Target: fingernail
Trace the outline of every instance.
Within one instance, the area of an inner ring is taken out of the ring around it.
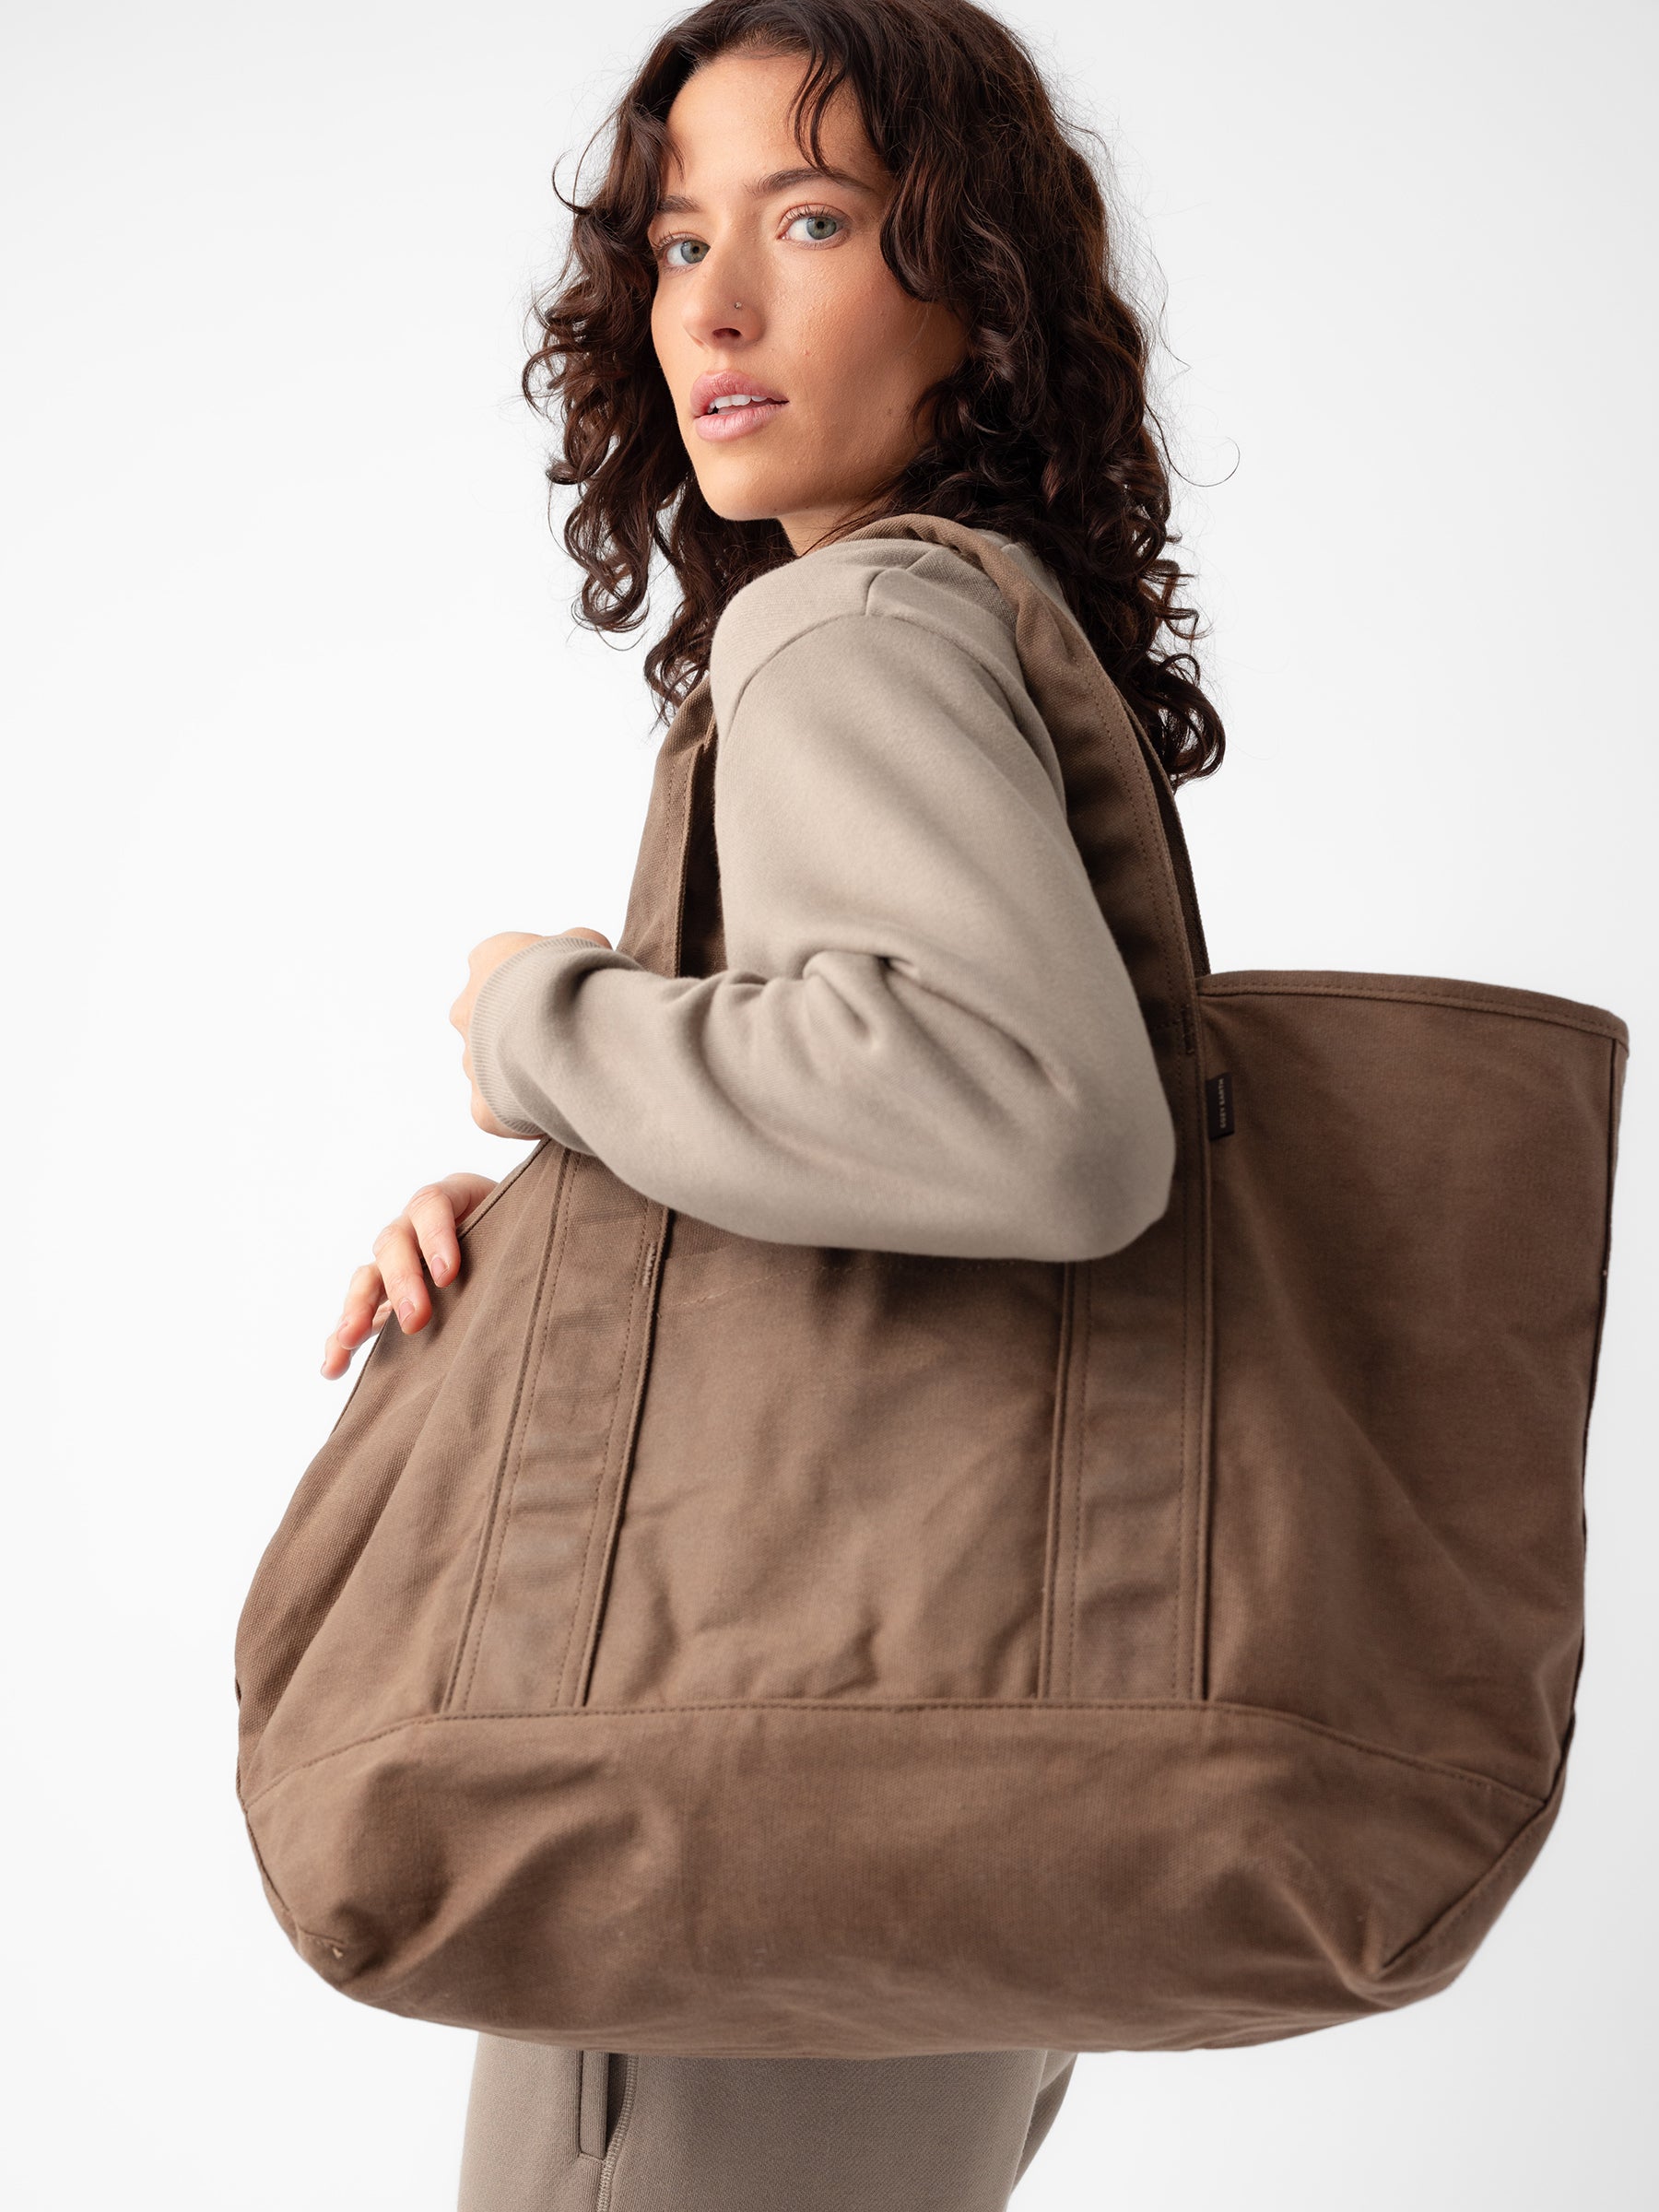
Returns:
[[[430,1272],[435,1281],[441,1282],[448,1271],[448,1260],[446,1255],[435,1255],[430,1263]]]
[[[397,1308],[400,1320],[406,1326],[413,1320],[416,1311],[415,1302],[411,1300],[406,1300]]]

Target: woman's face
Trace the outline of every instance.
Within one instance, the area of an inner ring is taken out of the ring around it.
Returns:
[[[890,480],[927,439],[929,423],[912,428],[912,410],[922,393],[963,359],[966,333],[947,309],[906,295],[881,256],[877,236],[893,182],[870,146],[848,88],[841,86],[823,117],[822,155],[836,176],[810,170],[788,126],[787,105],[805,68],[800,56],[762,57],[724,53],[685,83],[668,112],[662,206],[649,229],[658,271],[651,321],[654,345],[701,492],[714,512],[732,520],[778,519],[798,555]],[[707,412],[723,376],[732,392],[754,391],[766,404]]]

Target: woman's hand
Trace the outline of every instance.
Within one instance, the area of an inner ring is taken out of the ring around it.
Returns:
[[[471,1112],[475,1123],[488,1134],[508,1137],[518,1136],[524,1133],[507,1129],[491,1112],[477,1086],[471,1063],[469,1034],[473,1009],[477,996],[488,976],[507,959],[529,945],[542,941],[535,934],[510,932],[498,934],[478,943],[468,956],[469,973],[467,983],[450,1007],[450,1020],[463,1037],[463,1070],[472,1088]],[[610,942],[602,933],[584,927],[576,927],[556,934],[582,935],[610,949]]]
[[[496,1185],[491,1178],[462,1171],[416,1191],[404,1213],[381,1231],[372,1243],[374,1260],[356,1269],[349,1281],[340,1320],[326,1340],[321,1373],[333,1380],[346,1371],[358,1343],[379,1329],[395,1310],[406,1334],[417,1333],[430,1319],[432,1309],[422,1268],[423,1258],[435,1284],[448,1283],[460,1272],[460,1249],[455,1229]]]

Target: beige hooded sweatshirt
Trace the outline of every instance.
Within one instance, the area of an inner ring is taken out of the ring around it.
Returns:
[[[478,1089],[501,1124],[595,1155],[636,1191],[734,1232],[783,1241],[982,1257],[1088,1258],[1127,1244],[1166,1209],[1174,1161],[1175,1133],[1138,1005],[1067,826],[1057,756],[1021,676],[1009,606],[987,577],[951,548],[912,539],[863,538],[823,546],[748,583],[724,608],[712,639],[710,675],[716,744],[713,804],[727,968],[709,977],[665,978],[586,938],[552,935],[523,948],[494,970],[476,999],[468,1038]],[[1015,552],[1064,606],[1053,571],[1018,546]]]

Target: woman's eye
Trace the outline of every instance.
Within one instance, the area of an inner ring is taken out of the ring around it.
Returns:
[[[828,243],[846,229],[845,218],[827,209],[804,209],[786,218],[785,237],[796,232],[799,226],[806,226],[799,242],[813,244]],[[688,234],[676,234],[659,242],[654,250],[659,263],[665,267],[691,267],[697,265],[709,251],[708,243]],[[681,247],[688,250],[683,257],[678,253]]]
[[[803,210],[789,219],[788,229],[793,232],[798,223],[808,225],[806,242],[817,243],[825,242],[835,234],[833,230],[826,231],[821,226],[829,225],[841,226],[843,218],[827,210]]]

